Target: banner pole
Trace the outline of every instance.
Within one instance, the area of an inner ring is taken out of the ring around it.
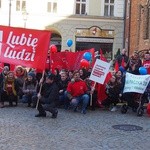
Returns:
[[[38,106],[40,98],[38,96],[38,99],[36,104],[36,108],[37,110]],[[40,86],[39,93],[41,93],[43,83],[41,83]],[[42,75],[41,79],[44,79],[45,70],[44,69]]]
[[[92,106],[92,94],[90,94],[90,106]],[[92,88],[94,89],[93,92],[94,92],[96,84],[96,82],[94,82],[94,84]]]

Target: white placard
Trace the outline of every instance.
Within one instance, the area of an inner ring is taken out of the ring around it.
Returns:
[[[130,92],[134,92],[143,94],[150,80],[150,75],[135,75],[130,73],[126,73],[125,81],[125,85],[124,88],[123,93]]]
[[[90,76],[90,80],[94,81],[98,83],[103,84],[105,80],[106,76],[108,73],[110,67],[110,63],[105,62],[99,59],[96,59],[96,61],[93,68]]]

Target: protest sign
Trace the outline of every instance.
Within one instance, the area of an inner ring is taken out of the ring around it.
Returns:
[[[103,84],[105,80],[107,74],[108,74],[110,66],[110,63],[108,63],[104,61],[98,59],[97,58],[93,68],[90,76],[90,80],[91,80],[98,83]]]
[[[126,75],[125,80],[125,84],[124,88],[123,93],[130,92],[134,92],[143,94],[150,80],[150,75],[135,75],[127,72]]]

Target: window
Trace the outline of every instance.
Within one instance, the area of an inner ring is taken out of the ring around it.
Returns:
[[[26,7],[26,0],[16,0],[16,11],[25,11]]]
[[[76,14],[86,14],[86,0],[76,0]]]
[[[104,16],[114,16],[114,1],[116,0],[105,0],[104,7]]]
[[[47,12],[53,13],[57,13],[57,0],[51,0],[53,1],[49,1],[47,4]]]

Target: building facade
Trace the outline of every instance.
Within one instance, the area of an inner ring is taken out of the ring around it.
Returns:
[[[126,11],[125,28],[125,45],[126,49],[128,49],[130,56],[135,50],[140,51],[146,51],[150,49],[150,0],[126,0]]]
[[[97,50],[102,49],[104,54],[111,60],[118,49],[118,48],[122,49],[124,47],[123,43],[124,39],[124,23],[125,1],[123,0],[0,0],[0,25],[7,25],[17,27],[21,27],[33,29],[37,29],[44,30],[44,29],[52,31],[52,36],[50,44],[55,44],[58,48],[59,51],[69,50],[74,51],[78,51],[91,48],[95,48]],[[73,41],[73,45],[69,48],[66,43],[69,38]]]

